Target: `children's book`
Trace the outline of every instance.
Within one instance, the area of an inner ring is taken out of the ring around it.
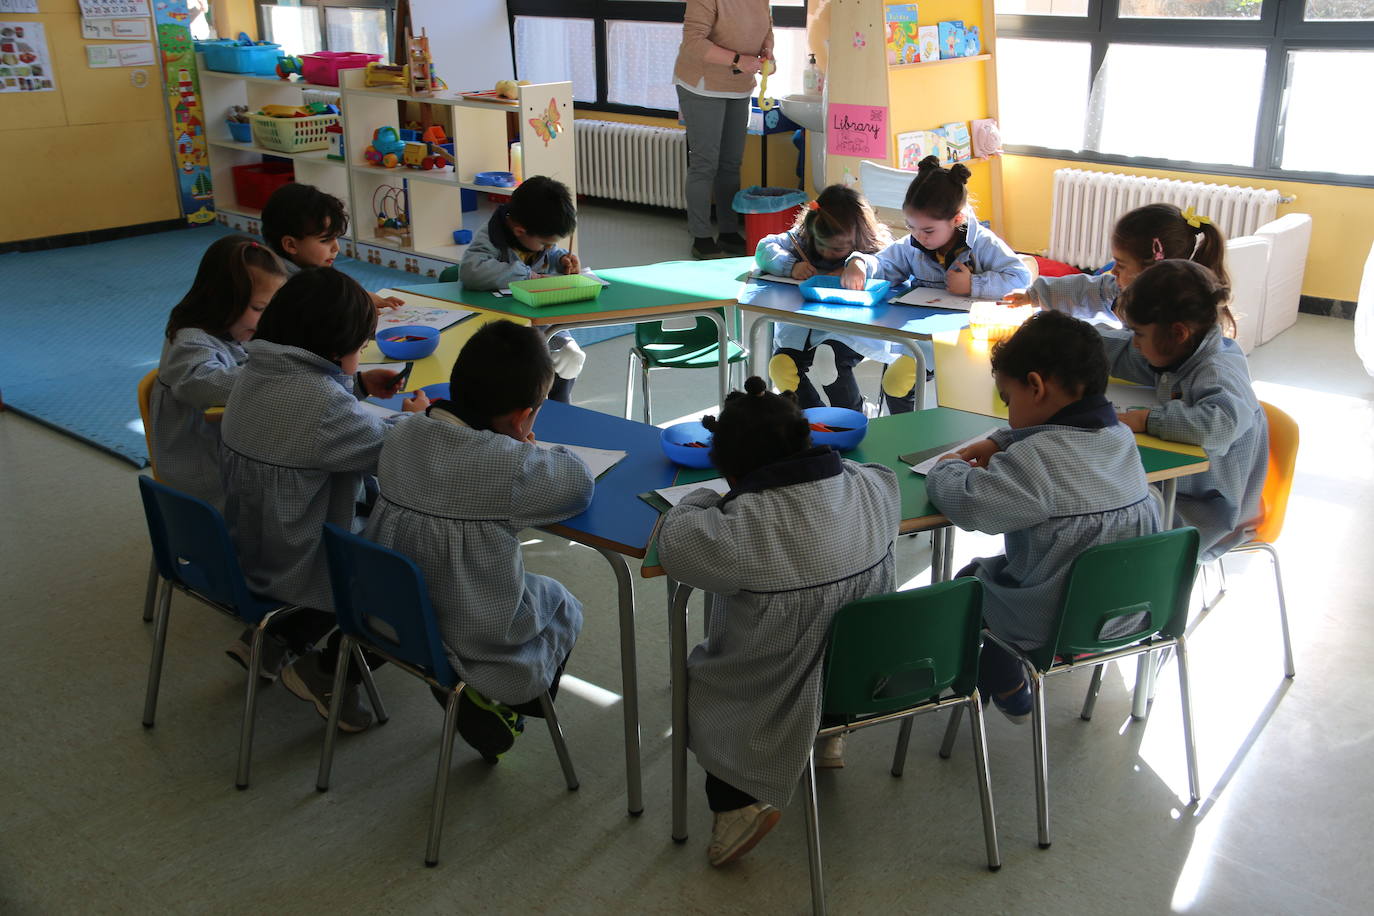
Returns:
[[[962,57],[964,44],[964,28],[962,20],[941,21],[938,25],[939,39],[939,59],[946,59]]]
[[[998,428],[994,427],[978,435],[963,441],[918,452],[900,456],[899,459],[908,463],[912,471],[923,476],[928,474],[944,455],[950,454],[988,438]],[[913,464],[912,460],[922,456],[929,456]]]
[[[546,449],[559,445],[569,450],[581,460],[588,468],[593,479],[597,479],[626,457],[627,451],[606,449],[561,443],[541,441],[533,443],[538,447]]]
[[[896,160],[899,168],[906,170],[915,171],[921,159],[928,154],[928,146],[927,131],[910,131],[898,134],[896,138],[897,150]]]
[[[974,302],[971,298],[955,295],[942,288],[918,286],[892,301],[902,304],[961,311],[969,311]]]
[[[918,8],[917,4],[900,4],[884,7],[886,36],[885,43],[888,65],[901,65],[919,62],[921,58],[919,44]]]
[[[953,122],[943,126],[946,142],[946,161],[951,163],[968,160],[972,155],[972,147],[970,133],[966,122]]]
[[[943,164],[948,164],[948,139],[944,128],[936,128],[926,132],[927,138],[927,145],[926,155],[933,155]]]
[[[1135,409],[1148,409],[1160,406],[1160,401],[1155,391],[1152,387],[1112,380],[1107,386],[1106,395],[1108,399],[1118,411],[1125,411]]]
[[[963,36],[963,56],[971,57],[981,54],[981,40],[980,31],[977,26],[971,26],[965,28]]]
[[[435,300],[390,289],[379,290],[377,295],[383,298],[395,296],[405,300],[407,304],[395,309],[386,309],[378,315],[378,328],[406,326],[425,326],[441,331],[474,314],[473,311],[453,308],[434,307],[426,304]]]
[[[940,59],[940,41],[938,24],[937,25],[920,26],[918,30],[918,40],[920,60],[924,62],[936,61]]]

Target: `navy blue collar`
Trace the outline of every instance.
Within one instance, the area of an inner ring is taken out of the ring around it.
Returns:
[[[956,228],[953,238],[953,242],[943,261],[943,266],[947,270],[955,263],[959,255],[970,249],[967,239],[969,225],[965,222]],[[928,255],[938,263],[940,263],[940,257],[936,250],[927,248],[916,240],[914,233],[908,236],[910,244],[914,247]]]
[[[839,454],[829,446],[816,446],[756,469],[738,481],[722,500],[721,505],[744,493],[762,492],[769,489],[822,480],[842,474],[842,462]]]
[[[485,419],[461,410],[453,401],[446,399],[440,399],[433,402],[425,412],[428,417],[436,408],[456,417],[473,430],[483,431],[490,430],[489,420]]]
[[[1083,429],[1101,429],[1113,426],[1119,422],[1115,408],[1104,395],[1100,394],[1086,397],[1067,405],[1045,421],[1043,425],[1053,425],[1068,426]]]

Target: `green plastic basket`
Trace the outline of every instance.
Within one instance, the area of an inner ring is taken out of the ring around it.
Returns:
[[[515,281],[510,284],[512,295],[519,301],[531,307],[541,307],[594,299],[600,295],[602,284],[588,277],[574,274],[559,276],[550,276],[532,280]]]

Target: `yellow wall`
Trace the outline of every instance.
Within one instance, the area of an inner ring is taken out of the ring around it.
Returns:
[[[134,68],[89,69],[75,0],[41,0],[38,14],[12,14],[7,20],[43,24],[57,91],[0,94],[0,175],[4,176],[4,193],[0,195],[0,243],[171,219],[179,216],[160,70],[147,66],[147,84],[136,88],[130,80]]]
[[[1199,173],[1132,168],[1072,161],[1021,156],[1004,156],[1005,240],[1018,251],[1043,252],[1048,244],[1052,204],[1052,174],[1055,169],[1067,167],[1241,186],[1275,187],[1285,196],[1297,197],[1295,203],[1279,205],[1278,215],[1294,212],[1311,214],[1313,221],[1313,232],[1304,279],[1303,293],[1311,296],[1353,301],[1357,298],[1363,266],[1374,232],[1374,189],[1222,176]]]

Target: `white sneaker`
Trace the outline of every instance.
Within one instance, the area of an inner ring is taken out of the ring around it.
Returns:
[[[845,767],[844,752],[844,735],[833,735],[818,741],[815,748],[815,764],[817,768],[828,769],[836,769]]]
[[[730,863],[748,852],[774,827],[780,818],[781,812],[769,804],[757,803],[729,811],[715,813],[711,841],[707,851],[710,864],[717,867]]]
[[[838,371],[833,346],[823,343],[815,347],[813,361],[808,373],[814,386],[818,388],[823,388],[832,384],[838,379]]]

